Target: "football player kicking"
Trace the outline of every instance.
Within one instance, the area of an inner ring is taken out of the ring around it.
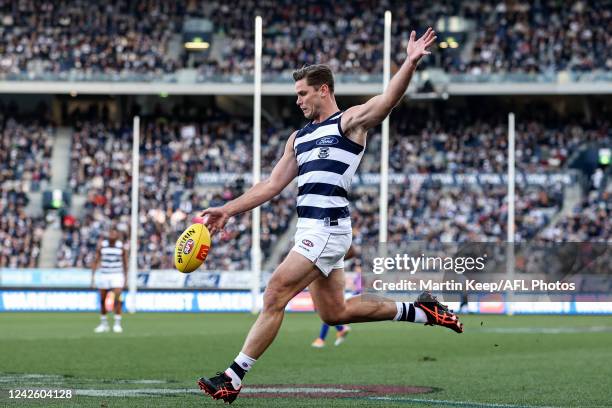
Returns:
[[[249,333],[241,350],[226,370],[211,377],[203,377],[198,380],[200,388],[215,399],[230,403],[238,397],[245,376],[275,339],[284,317],[285,307],[294,296],[308,287],[316,309],[323,321],[330,325],[391,320],[443,326],[461,334],[463,327],[456,315],[429,293],[422,293],[416,302],[392,302],[385,299],[364,299],[362,295],[346,300],[344,294],[345,280],[343,266],[344,257],[352,243],[352,230],[348,198],[351,182],[364,152],[367,132],[380,124],[403,97],[418,63],[435,41],[435,32],[430,28],[417,40],[414,30],[410,36],[406,51],[407,57],[383,93],[362,104],[340,112],[334,94],[334,80],[330,68],[324,65],[307,66],[294,72],[296,103],[310,123],[289,137],[283,154],[268,179],[255,185],[242,195],[220,207],[208,208],[200,214],[212,234],[222,230],[230,217],[250,210],[270,200],[277,195],[294,179],[298,179],[297,213],[298,217],[295,245],[270,278],[263,296],[263,307]]]

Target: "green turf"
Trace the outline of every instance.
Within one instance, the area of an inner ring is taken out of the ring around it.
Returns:
[[[246,386],[250,384],[390,384],[438,387],[434,393],[407,396],[405,401],[376,401],[359,398],[316,399],[294,398],[263,399],[239,398],[233,406],[280,407],[346,407],[475,406],[479,403],[531,406],[570,406],[581,407],[612,406],[612,319],[608,316],[595,317],[533,316],[464,316],[466,332],[460,336],[443,328],[390,322],[355,325],[347,341],[337,348],[330,344],[324,350],[312,349],[309,345],[318,332],[318,318],[313,314],[288,314],[276,341],[247,377]],[[5,389],[14,388],[129,389],[142,388],[168,389],[181,388],[197,389],[194,381],[200,376],[224,369],[239,350],[253,317],[246,314],[140,314],[124,317],[124,334],[93,334],[92,330],[99,320],[94,314],[68,313],[0,313],[0,388],[4,389],[0,406],[156,407],[223,406],[198,393],[139,397],[76,397],[68,401],[8,401]],[[416,402],[409,399],[451,401],[457,404]],[[164,383],[132,383],[125,380],[160,380]],[[25,378],[22,374],[45,374],[42,378]]]

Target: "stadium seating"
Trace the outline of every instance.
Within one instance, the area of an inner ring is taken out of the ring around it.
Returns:
[[[474,43],[465,54],[452,49],[438,49],[439,57],[423,61],[423,65],[443,68],[446,72],[479,75],[495,73],[554,73],[562,70],[585,71],[612,68],[612,60],[604,50],[612,35],[605,28],[610,22],[612,15],[603,4],[595,2],[577,2],[570,8],[553,1],[546,1],[534,4],[525,0],[508,4],[497,1],[427,3],[423,1],[399,1],[375,2],[366,0],[337,3],[314,1],[298,4],[285,0],[282,4],[241,1],[236,9],[223,2],[212,2],[202,15],[211,18],[220,32],[227,33],[230,38],[230,47],[225,49],[220,59],[202,64],[200,71],[202,80],[219,73],[239,75],[252,74],[253,66],[253,21],[244,17],[260,13],[264,20],[264,36],[263,64],[265,72],[290,74],[292,70],[305,64],[328,63],[337,73],[357,75],[362,74],[380,74],[382,70],[383,32],[383,14],[386,9],[393,11],[393,59],[396,64],[403,63],[410,30],[423,30],[443,17],[451,15],[462,17],[472,22],[475,29],[468,32],[466,43]],[[466,44],[460,44],[461,52]],[[287,26],[286,21],[295,22]]]
[[[223,185],[203,187],[199,173],[248,175],[252,160],[249,123],[231,120],[219,112],[213,112],[208,120],[202,123],[145,121],[141,152],[141,219],[140,245],[146,249],[139,260],[139,267],[147,269],[171,268],[174,242],[196,210],[222,204],[244,190],[241,183],[227,182]],[[74,133],[70,184],[74,191],[88,195],[85,214],[71,231],[66,231],[58,266],[85,266],[91,263],[99,231],[114,223],[126,232],[129,219],[131,130],[87,122]],[[505,186],[476,185],[464,188],[426,184],[391,188],[389,240],[414,239],[504,241],[505,237]],[[479,119],[470,125],[446,121],[447,125],[431,122],[413,133],[419,123],[398,120],[393,122],[390,158],[391,171],[400,174],[443,173],[506,172],[506,128]],[[605,140],[608,136],[605,126],[595,129],[573,125],[550,128],[535,120],[519,125],[517,132],[517,163],[519,171],[532,172],[563,171],[568,155],[582,143]],[[559,184],[542,187],[518,188],[517,193],[517,240],[533,240],[562,205],[563,189]],[[244,214],[233,219],[215,243],[215,256],[206,261],[208,269],[237,270],[250,268],[250,214]],[[280,233],[286,230],[293,215],[294,191],[290,190],[263,208],[262,249],[269,256]],[[368,244],[376,242],[378,231],[378,194],[370,190],[354,196],[354,230],[357,243]],[[269,172],[282,153],[289,129],[265,127],[262,160],[264,173]],[[359,174],[379,171],[380,135],[373,133]]]
[[[243,191],[241,183],[230,183],[223,186],[205,186],[198,182],[197,174],[201,172],[234,173],[241,175],[249,169],[251,159],[248,141],[248,124],[223,118],[211,119],[202,123],[185,123],[145,122],[141,146],[141,180],[139,245],[144,249],[138,261],[140,268],[149,269],[173,268],[174,243],[196,212],[209,206],[221,205]],[[84,214],[73,227],[65,231],[58,262],[59,267],[69,266],[86,267],[91,264],[100,234],[109,228],[117,228],[127,234],[130,214],[131,133],[130,129],[97,123],[85,123],[73,134],[71,184],[73,191],[88,195]],[[205,266],[209,269],[236,270],[248,269],[250,264],[250,214],[242,214],[231,220],[215,242],[215,256],[208,259]],[[293,199],[289,192],[262,207],[262,248],[265,255],[270,252],[276,239],[286,229],[293,213],[289,204]],[[270,156],[269,149],[277,150],[277,144],[271,142],[263,157]],[[214,135],[225,135],[221,139]]]
[[[542,240],[558,242],[610,242],[612,239],[612,185],[608,185],[607,189],[602,188],[602,191],[592,190],[574,209],[572,214],[561,218],[557,223],[545,229],[540,237]]]
[[[506,238],[506,227],[507,207],[505,186],[476,185],[449,187],[434,184],[391,188],[388,205],[389,211],[388,242],[397,243],[408,241],[471,242],[504,242]],[[517,199],[515,203],[516,217],[516,241],[531,240],[550,220],[553,215],[560,210],[563,201],[562,186],[538,187],[517,188]],[[370,189],[360,191],[354,195],[353,230],[356,243],[360,245],[375,245],[378,240],[378,191]]]
[[[26,78],[32,79],[49,78],[132,80],[158,79],[181,68],[197,68],[200,82],[224,76],[251,75],[253,70],[253,16],[259,14],[264,18],[264,40],[263,65],[266,73],[290,77],[291,71],[305,64],[329,63],[336,73],[353,75],[354,81],[364,74],[382,74],[383,14],[388,9],[395,13],[392,31],[394,61],[403,62],[410,29],[422,30],[436,23],[440,17],[459,16],[471,22],[474,29],[468,30],[458,49],[440,47],[435,58],[423,61],[423,65],[439,67],[450,73],[465,73],[476,75],[503,73],[530,73],[553,74],[561,70],[581,72],[612,68],[612,59],[606,51],[611,39],[609,27],[612,15],[604,3],[589,1],[575,3],[569,7],[552,0],[535,3],[524,1],[509,3],[490,0],[475,2],[448,1],[442,4],[419,1],[408,2],[393,0],[381,2],[368,0],[334,3],[315,1],[296,3],[289,0],[256,2],[237,0],[233,2],[211,1],[201,8],[196,3],[163,1],[137,3],[122,1],[109,4],[101,1],[63,0],[52,4],[29,2],[3,5],[2,35],[0,39],[0,76],[7,79]],[[184,23],[190,18],[208,18],[212,23],[213,35],[224,41],[218,52],[192,60],[182,48],[170,51],[173,38],[180,38]]]
[[[167,46],[170,36],[179,29],[184,13],[179,2],[136,2],[122,1],[110,3],[102,1],[63,0],[50,3],[28,2],[15,3],[9,2],[2,4],[2,34],[0,38],[0,74],[7,79],[24,77],[32,79],[49,77],[89,79],[97,79],[96,75],[105,74],[110,79],[120,80],[135,74],[145,77],[173,71],[179,66],[178,62],[167,55]]]
[[[54,129],[50,126],[43,126],[33,120],[26,120],[24,124],[10,118],[0,122],[0,267],[36,267],[40,253],[42,236],[46,223],[43,217],[33,217],[27,214],[25,210],[29,200],[28,193],[34,191],[38,191],[45,188],[50,181],[51,173],[50,162]]]
[[[298,4],[287,0],[270,3],[239,1],[237,8],[216,0],[201,14],[212,19],[217,30],[228,35],[231,45],[214,64],[217,73],[245,75],[252,73],[253,65],[253,21],[245,16],[260,14],[264,21],[264,41],[263,64],[265,71],[289,75],[292,70],[305,64],[329,63],[337,74],[380,74],[382,70],[383,32],[383,15],[385,10],[392,10],[394,17],[392,29],[394,62],[400,65],[404,58],[410,30],[423,30],[443,17],[458,16],[473,22],[474,30],[469,31],[465,42],[474,43],[465,55],[452,49],[438,49],[439,57],[424,61],[422,65],[439,67],[450,73],[467,73],[475,75],[504,72],[513,73],[552,73],[562,70],[587,71],[612,68],[612,60],[604,50],[612,35],[606,29],[612,18],[612,13],[601,3],[589,1],[575,3],[570,8],[551,0],[535,4],[525,1],[506,3],[492,0],[473,2],[451,1],[440,3],[392,1],[380,2],[366,0],[336,3],[313,1]],[[215,72],[206,63],[201,68],[202,74]],[[461,52],[466,44],[460,44]],[[304,50],[318,50],[313,53]]]
[[[425,124],[420,128],[413,123],[409,127],[407,121],[413,119],[409,118],[399,122],[392,122],[389,158],[390,170],[401,173],[468,173],[472,172],[503,173],[507,171],[507,124],[492,121],[477,120],[472,123],[457,123],[455,119],[442,122]],[[548,128],[541,123],[534,121],[517,124],[516,135],[516,162],[517,170],[533,173],[548,171],[562,170],[569,156],[579,145],[593,141],[600,141],[609,138],[606,126],[593,129],[576,125],[566,125]],[[362,173],[379,171],[380,144],[379,133],[369,140],[367,155],[360,169]]]
[[[53,143],[53,127],[40,125],[37,121],[28,119],[21,123],[9,118],[0,123],[1,138],[0,143],[0,186],[8,181],[16,181],[25,192],[38,191],[45,187],[51,178],[50,161]]]
[[[475,43],[468,60],[461,64],[460,70],[475,74],[506,72],[552,73],[563,70],[586,71],[612,68],[612,59],[608,53],[602,52],[612,35],[606,28],[612,20],[612,13],[605,2],[589,1],[580,1],[567,5],[551,0],[536,3],[524,1],[510,3],[494,1],[479,1],[478,20]]]
[[[220,204],[240,194],[249,183],[240,179],[250,173],[252,160],[250,122],[232,120],[220,111],[209,110],[205,121],[195,122],[144,119],[141,149],[141,188],[139,245],[144,249],[138,265],[145,269],[171,268],[174,241],[196,210]],[[87,267],[91,265],[100,234],[111,226],[127,234],[130,216],[131,127],[98,122],[84,122],[77,125],[73,134],[69,185],[74,194],[86,196],[83,213],[65,228],[57,260],[59,267]],[[391,186],[389,239],[505,240],[505,186],[475,185],[463,190],[430,182]],[[506,172],[506,129],[493,120],[476,119],[471,122],[410,115],[406,120],[400,115],[392,120],[390,162],[390,171],[399,174]],[[31,119],[21,124],[9,118],[3,126],[1,177],[3,266],[37,266],[44,220],[30,217],[24,212],[29,192],[44,188],[49,182],[53,128],[41,126]],[[517,189],[517,240],[605,240],[610,238],[609,192],[588,196],[574,216],[564,218],[542,231],[562,205],[562,186],[550,185]],[[592,127],[570,124],[554,126],[531,120],[519,123],[517,130],[517,170],[525,173],[564,172],[568,158],[582,143],[609,141],[608,124]],[[243,214],[231,221],[215,243],[215,255],[205,263],[208,269],[241,270],[250,268],[250,214]],[[262,209],[262,246],[265,256],[269,256],[281,234],[287,229],[293,216],[294,190],[289,190]],[[353,208],[356,243],[376,243],[378,231],[378,193],[367,190],[355,196]],[[291,128],[280,121],[276,126],[266,126],[263,132],[262,171],[268,174],[282,153]],[[359,174],[379,172],[380,134],[373,132]],[[201,174],[232,175],[240,177],[211,184],[199,178]],[[32,246],[35,256],[29,259],[23,255],[22,245]],[[19,233],[8,236],[13,229]]]

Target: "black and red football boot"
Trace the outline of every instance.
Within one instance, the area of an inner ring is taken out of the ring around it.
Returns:
[[[242,387],[235,389],[232,384],[231,378],[222,372],[218,372],[216,376],[211,378],[202,377],[197,382],[199,388],[214,399],[221,399],[226,403],[231,404],[237,397]]]
[[[414,306],[418,307],[424,311],[429,322],[425,324],[430,326],[439,325],[451,329],[458,333],[463,333],[463,325],[459,320],[455,313],[451,310],[449,310],[447,306],[440,303],[437,298],[427,291],[426,291],[419,295],[418,299],[414,302]]]

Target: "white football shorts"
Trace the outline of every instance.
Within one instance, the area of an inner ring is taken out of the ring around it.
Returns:
[[[314,263],[327,278],[333,269],[344,268],[344,257],[351,245],[352,241],[352,233],[334,233],[322,232],[315,229],[306,228],[302,229],[298,228],[295,235],[295,244],[292,250],[302,255]]]
[[[95,276],[95,284],[98,289],[106,289],[123,288],[125,284],[125,278],[123,273],[105,273],[97,272]]]

